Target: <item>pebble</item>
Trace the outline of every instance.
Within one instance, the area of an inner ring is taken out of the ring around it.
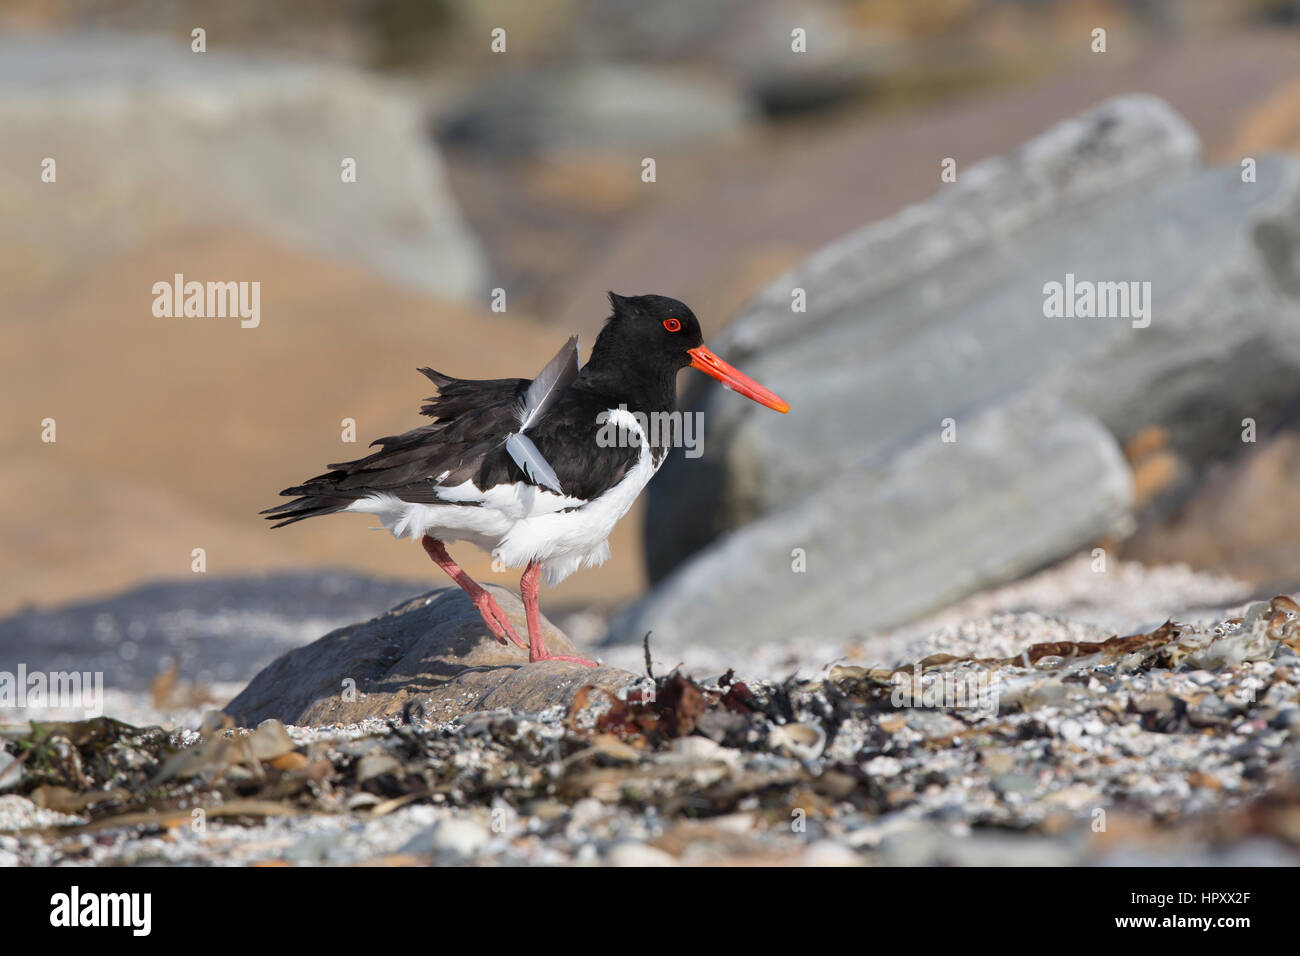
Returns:
[[[1280,709],[1270,722],[1270,726],[1278,730],[1288,730],[1300,728],[1300,706],[1291,706]]]
[[[489,832],[475,821],[464,817],[452,817],[440,821],[433,830],[432,845],[435,852],[450,852],[466,858],[474,856],[490,839]]]
[[[629,842],[618,843],[609,848],[606,854],[606,862],[612,866],[623,867],[674,867],[679,865],[676,858],[664,851],[645,843]]]
[[[879,756],[867,762],[863,768],[870,778],[889,778],[897,776],[902,770],[902,764],[898,759],[888,756]]]
[[[833,840],[820,840],[809,845],[802,855],[800,862],[803,866],[818,867],[854,867],[863,865],[862,857],[846,846]]]
[[[1015,793],[1029,793],[1036,789],[1038,785],[1036,778],[1030,774],[1018,773],[1006,773],[995,777],[991,784],[997,791],[1004,794]]]
[[[22,768],[16,766],[18,759],[4,751],[0,751],[0,791],[17,786],[22,781]]]

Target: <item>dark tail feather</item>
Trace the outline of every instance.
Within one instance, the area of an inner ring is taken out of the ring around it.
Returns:
[[[427,367],[416,369],[438,387],[439,395],[426,400],[425,404],[421,406],[421,414],[436,419],[438,416],[444,390],[453,385],[460,380]]]
[[[441,389],[460,380],[427,367],[416,369]]]
[[[300,495],[296,499],[265,510],[259,513],[269,520],[278,522],[271,527],[278,528],[310,517],[336,513],[345,509],[357,499],[353,497],[330,494],[327,490],[306,485],[286,489],[280,493],[285,496]]]
[[[279,493],[296,499],[260,512],[278,528],[306,518],[341,512],[354,502],[379,492],[392,493],[406,501],[431,503],[436,500],[429,476],[459,467],[461,452],[473,453],[475,448],[462,449],[463,441],[447,450],[440,446],[440,435],[465,414],[503,414],[513,419],[513,404],[530,384],[524,379],[476,380],[457,379],[426,367],[419,371],[439,388],[439,396],[428,399],[421,413],[440,420],[372,443],[371,447],[380,446],[378,451],[355,461],[329,465],[330,471]]]

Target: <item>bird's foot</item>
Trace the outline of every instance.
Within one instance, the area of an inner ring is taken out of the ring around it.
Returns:
[[[541,562],[532,560],[521,578],[521,595],[524,603],[529,635],[529,662],[533,663],[549,660],[554,660],[574,663],[593,668],[599,666],[596,662],[579,656],[559,655],[551,654],[548,650],[542,635],[543,627],[538,603]]]
[[[520,638],[514,630],[509,618],[489,593],[483,590],[480,594],[474,596],[472,600],[486,625],[500,643],[506,645],[512,642],[520,648],[529,648],[529,644]]]
[[[575,663],[588,667],[594,668],[600,665],[596,662],[579,656],[561,655],[552,654],[544,650],[539,654],[534,655],[530,648],[530,655],[529,662],[532,663],[551,660]]]

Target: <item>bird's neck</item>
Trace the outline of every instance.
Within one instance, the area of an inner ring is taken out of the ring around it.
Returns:
[[[614,356],[603,351],[598,340],[587,363],[581,370],[577,381],[584,387],[608,399],[612,408],[625,405],[629,410],[647,412],[672,411],[676,406],[676,369],[649,367],[621,361]]]

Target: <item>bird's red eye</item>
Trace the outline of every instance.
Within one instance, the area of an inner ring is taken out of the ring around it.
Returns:
[[[670,332],[678,332],[682,328],[681,323],[676,317],[669,317],[663,321],[663,327]]]

